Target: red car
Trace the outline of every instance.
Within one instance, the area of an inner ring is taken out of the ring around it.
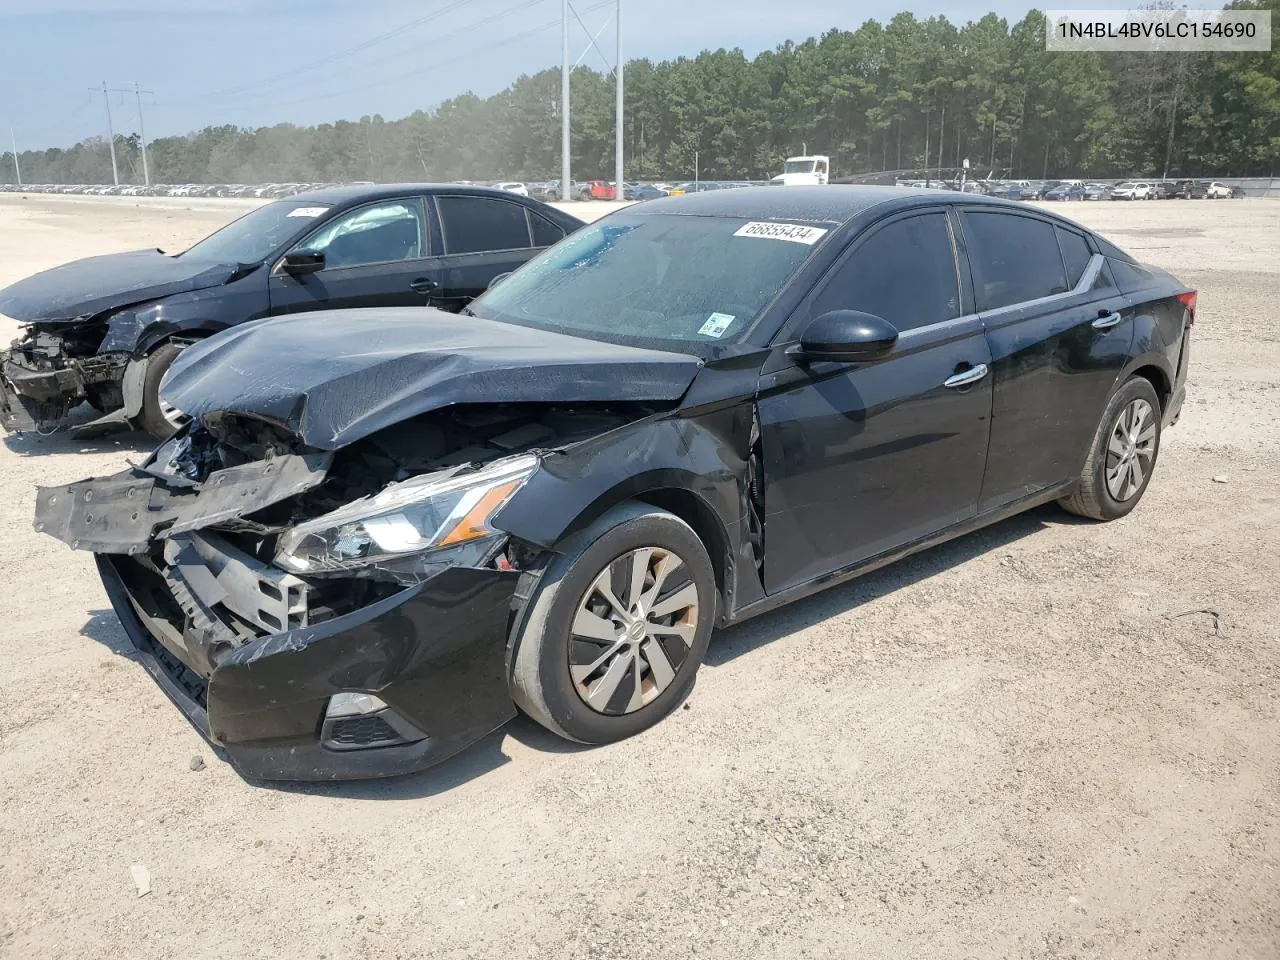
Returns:
[[[616,186],[612,181],[594,180],[589,183],[589,193],[590,199],[603,200],[612,200],[616,199]]]

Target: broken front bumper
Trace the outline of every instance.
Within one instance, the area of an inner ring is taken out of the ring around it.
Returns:
[[[312,781],[382,777],[411,773],[444,760],[504,724],[515,715],[506,680],[505,647],[517,572],[454,567],[348,614],[256,639],[216,657],[203,611],[215,576],[212,566],[207,579],[183,569],[185,626],[179,631],[156,614],[141,562],[131,557],[98,553],[95,558],[109,597],[143,665],[185,716],[244,776],[264,780]],[[387,710],[348,720],[325,717],[330,697],[343,692],[371,693],[387,704]]]
[[[23,362],[21,354],[15,346],[0,357],[0,424],[8,433],[53,428],[73,409],[90,396],[90,389],[98,391],[99,400],[118,388],[128,362],[127,354],[111,354],[65,359],[64,366],[44,366]]]

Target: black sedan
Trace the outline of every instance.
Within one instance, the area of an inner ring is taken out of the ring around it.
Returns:
[[[112,419],[131,422],[163,440],[182,422],[179,414],[159,400],[157,387],[183,348],[229,327],[261,317],[330,308],[429,305],[456,311],[482,292],[495,276],[508,272],[582,225],[578,219],[530,199],[486,188],[424,185],[365,185],[303,193],[256,209],[183,252],[172,256],[155,249],[90,258],[49,270],[0,290],[0,313],[28,325],[24,335],[0,355],[0,423],[9,431],[55,428],[72,408],[85,400]]]
[[[266,779],[352,778],[410,772],[440,761],[524,711],[558,735],[593,745],[623,739],[659,721],[688,695],[714,627],[734,623],[1049,500],[1096,521],[1125,516],[1140,502],[1184,397],[1196,292],[1077,225],[1039,209],[951,192],[832,186],[744,189],[649,201],[589,225],[495,286],[459,316],[431,310],[355,310],[258,321],[188,350],[173,367],[164,395],[193,421],[142,465],[110,478],[39,490],[36,528],[95,555],[108,594],[143,664],[190,720],[244,773]]]

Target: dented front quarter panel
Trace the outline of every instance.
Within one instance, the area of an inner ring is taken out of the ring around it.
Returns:
[[[700,505],[699,514],[715,526],[699,533],[713,535],[718,542],[707,543],[721,583],[720,620],[727,623],[738,608],[763,596],[759,557],[750,540],[747,482],[756,385],[763,354],[748,353],[711,362],[698,374],[679,409],[658,414],[544,456],[538,470],[494,519],[495,527],[527,542],[553,550],[610,508],[628,499],[646,500],[664,506],[676,506],[671,496]]]

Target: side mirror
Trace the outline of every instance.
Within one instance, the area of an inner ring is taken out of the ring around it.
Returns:
[[[837,310],[822,314],[813,320],[803,332],[798,350],[793,351],[802,359],[808,361],[858,362],[875,359],[885,355],[891,350],[899,335],[895,327],[880,316],[852,310]]]
[[[511,275],[512,271],[508,271],[496,275],[490,280],[486,287],[487,290],[495,287]]]
[[[295,251],[285,255],[281,263],[281,269],[294,276],[318,272],[325,267],[325,256],[323,252],[313,251]]]

